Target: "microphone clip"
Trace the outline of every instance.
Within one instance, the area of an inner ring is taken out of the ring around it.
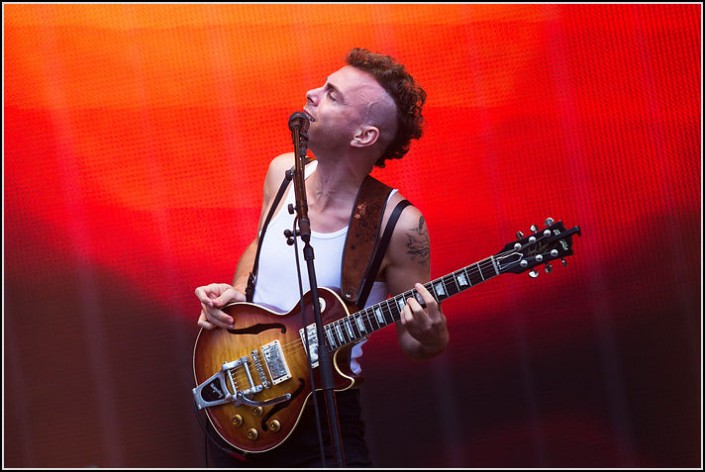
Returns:
[[[310,125],[310,120],[307,114],[299,111],[292,114],[289,119],[288,126],[292,134],[292,139],[298,159],[304,159],[307,151],[308,137],[307,132]]]

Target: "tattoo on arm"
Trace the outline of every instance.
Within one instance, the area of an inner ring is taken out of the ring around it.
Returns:
[[[417,261],[421,266],[428,267],[430,264],[430,245],[428,233],[425,227],[425,222],[423,217],[421,215],[418,226],[407,233],[407,253],[413,261]]]

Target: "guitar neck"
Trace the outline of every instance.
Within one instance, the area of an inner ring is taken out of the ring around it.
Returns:
[[[550,272],[550,261],[573,254],[572,247],[572,234],[580,235],[580,228],[576,226],[567,231],[561,222],[555,222],[550,218],[546,220],[546,229],[540,232],[532,227],[533,234],[506,245],[501,252],[449,274],[424,284],[424,286],[438,302],[442,301],[505,272],[519,273],[532,268],[539,264],[546,264],[546,271]],[[410,290],[348,316],[343,317],[324,326],[326,342],[331,352],[351,343],[361,340],[374,332],[399,320],[407,299],[413,297],[423,304],[420,294],[415,290]],[[539,274],[533,271],[529,274],[535,277]]]
[[[424,303],[417,290],[412,289],[324,326],[324,331],[328,348],[332,351],[336,350],[348,344],[356,342],[368,336],[372,333],[393,323],[400,319],[400,313],[405,306],[409,298],[414,297],[422,304]],[[438,302],[442,301],[494,277],[502,272],[493,255],[483,260],[426,283],[424,286]]]

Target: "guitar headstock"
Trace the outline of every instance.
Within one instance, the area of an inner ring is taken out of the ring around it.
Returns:
[[[552,269],[550,262],[560,258],[564,266],[567,264],[565,258],[573,254],[572,243],[572,238],[574,234],[580,235],[580,227],[576,226],[567,231],[561,221],[555,222],[551,217],[545,220],[545,228],[540,230],[535,225],[531,227],[532,234],[525,237],[521,232],[517,232],[517,240],[506,245],[500,253],[494,256],[500,273],[508,272],[519,273],[532,269],[529,275],[535,278],[540,274],[533,268],[545,263],[545,271],[549,273]]]

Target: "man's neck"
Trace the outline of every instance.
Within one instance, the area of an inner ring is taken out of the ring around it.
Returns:
[[[307,182],[307,189],[310,197],[316,200],[321,209],[331,206],[336,206],[353,202],[362,183],[372,169],[362,165],[362,161],[351,156],[338,159],[318,158],[317,169]]]

